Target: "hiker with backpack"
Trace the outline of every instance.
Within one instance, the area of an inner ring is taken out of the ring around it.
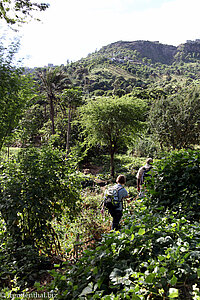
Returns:
[[[137,180],[137,190],[139,193],[139,197],[141,197],[145,195],[144,193],[144,189],[145,179],[150,176],[150,172],[153,167],[152,164],[153,164],[153,160],[152,158],[148,158],[145,165],[139,168],[139,169],[136,176]]]
[[[125,183],[126,183],[126,179],[124,175],[119,175],[116,180],[116,184],[114,186],[109,188],[106,192],[104,197],[104,201],[103,206],[101,211],[102,215],[104,213],[104,209],[107,208],[109,212],[113,219],[112,224],[112,230],[117,230],[121,229],[119,224],[122,217],[123,211],[123,199],[129,197],[127,191],[124,187]],[[128,204],[132,200],[127,199]]]

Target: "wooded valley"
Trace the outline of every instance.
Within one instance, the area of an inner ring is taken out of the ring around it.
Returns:
[[[0,241],[0,295],[5,299],[156,299],[200,299],[200,273],[199,260],[200,256],[199,209],[200,185],[200,41],[196,40],[182,44],[177,47],[149,41],[119,42],[108,45],[76,62],[69,62],[65,65],[31,69],[16,67],[13,60],[18,47],[15,43],[7,49],[0,45],[0,158]],[[119,173],[126,176],[126,188],[133,201],[125,207],[120,231],[110,231],[110,215],[106,212],[103,217],[100,212],[105,189],[114,183]],[[137,198],[136,173],[148,157],[154,158],[154,172],[147,184],[146,197]]]

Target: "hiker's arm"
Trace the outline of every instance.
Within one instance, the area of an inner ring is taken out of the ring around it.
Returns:
[[[128,202],[126,203],[130,203],[132,201],[131,197],[127,194],[127,196],[122,197]]]
[[[128,196],[124,198],[128,198],[126,199],[127,203],[130,203],[136,199],[133,197]]]
[[[126,201],[128,202],[126,203],[130,203],[131,201],[131,199],[129,197]]]

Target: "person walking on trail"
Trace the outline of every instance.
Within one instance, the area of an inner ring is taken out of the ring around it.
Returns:
[[[150,170],[153,168],[152,163],[153,165],[153,160],[152,158],[148,158],[146,161],[146,164],[144,166],[140,167],[138,171],[136,176],[137,180],[137,191],[139,192],[139,196],[144,196],[144,185],[146,177],[148,177],[150,174]]]
[[[118,204],[116,205],[114,205],[108,208],[108,210],[113,219],[112,221],[112,225],[111,229],[114,230],[118,230],[120,229],[120,225],[119,224],[123,214],[123,199],[129,197],[128,194],[127,190],[124,187],[124,186],[126,182],[126,177],[123,175],[119,175],[116,180],[116,185],[113,186],[113,190],[114,188],[117,192],[117,198]],[[105,205],[104,203],[101,211],[103,215],[104,209],[104,205]],[[131,200],[127,198],[127,202],[130,203]]]

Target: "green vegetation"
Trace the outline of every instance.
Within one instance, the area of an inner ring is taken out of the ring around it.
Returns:
[[[154,208],[163,206],[164,209],[171,209],[178,214],[186,214],[188,219],[195,221],[199,221],[199,173],[200,155],[199,151],[194,151],[188,150],[186,151],[172,152],[168,157],[166,161],[162,159],[157,163],[157,167],[158,173],[153,177],[150,192],[152,193],[149,197],[149,205],[154,207]]]
[[[0,70],[0,147],[1,151],[0,172],[0,295],[6,299],[16,299],[37,298],[52,299],[103,299],[164,300],[169,299],[200,300],[200,270],[199,266],[200,246],[199,226],[200,170],[199,137],[199,43],[181,45],[177,47],[164,45],[157,42],[138,41],[134,42],[119,42],[109,45],[81,60],[61,67],[34,70],[20,70],[13,65],[13,58],[17,48],[1,49]],[[110,231],[110,217],[107,212],[102,216],[100,212],[105,189],[114,182],[118,174],[126,174],[128,194],[136,200],[124,207],[121,232]],[[147,157],[154,157],[154,172],[148,183],[145,197],[138,199],[136,188],[136,173]]]
[[[1,113],[0,120],[0,150],[1,150],[6,140],[11,136],[13,131],[16,127],[20,119],[30,97],[31,89],[31,83],[28,77],[24,77],[21,69],[13,66],[14,55],[16,54],[18,45],[11,45],[9,50],[5,49],[1,43],[0,45],[0,72],[1,76],[0,85],[0,109]]]
[[[86,187],[81,189],[82,202],[78,204],[79,211],[72,220],[71,215],[67,211],[59,208],[60,202],[56,202],[59,207],[51,207],[57,211],[57,218],[52,218],[54,231],[48,233],[48,238],[46,241],[51,248],[46,247],[43,238],[47,236],[46,228],[46,234],[41,236],[41,230],[35,231],[37,244],[43,251],[47,251],[54,262],[54,268],[50,272],[52,278],[49,284],[38,284],[44,275],[48,279],[46,271],[52,268],[50,261],[41,252],[38,257],[36,246],[32,248],[26,239],[22,241],[23,247],[18,248],[17,254],[22,258],[18,260],[17,266],[12,259],[13,252],[6,256],[13,247],[8,232],[4,238],[4,245],[1,249],[1,259],[3,268],[4,287],[6,280],[5,275],[13,277],[17,275],[21,288],[27,282],[25,291],[30,293],[28,286],[35,281],[35,287],[39,293],[54,291],[57,299],[128,299],[147,299],[150,295],[152,299],[176,298],[181,299],[197,299],[200,295],[198,291],[199,285],[199,216],[198,212],[199,186],[199,151],[182,151],[172,152],[169,156],[157,161],[154,170],[154,174],[148,185],[148,196],[141,200],[137,200],[129,204],[123,216],[121,232],[109,232],[109,215],[103,221],[100,211],[103,190],[95,176],[82,175],[82,187],[86,182]],[[61,165],[52,158],[53,151],[41,151],[42,156],[36,165],[36,172],[32,171],[34,176],[41,173],[40,177],[34,181],[38,185],[42,184],[41,175],[49,179],[52,187],[58,184],[58,176],[54,170],[59,169]],[[142,160],[122,156],[117,158],[124,162],[123,170],[127,177],[128,190],[131,195],[136,195],[136,190],[130,179],[141,164]],[[27,208],[17,216],[19,224],[17,228],[28,238],[24,231],[30,228],[22,220],[26,215]],[[49,222],[51,218],[50,209],[38,211],[41,220]],[[33,167],[29,167],[25,175],[30,174],[24,184],[32,184],[28,189],[35,190],[36,186],[32,186],[33,180],[29,179]],[[3,175],[5,186],[9,184],[9,177],[16,183],[16,177]],[[28,152],[32,162],[35,163],[35,156],[39,151],[32,150]],[[6,223],[2,222],[2,238],[5,234]],[[42,208],[41,204],[33,203],[31,207],[34,213],[34,205],[38,208]],[[20,277],[21,272],[29,273],[29,277]],[[46,165],[52,173],[46,174]],[[25,169],[26,164],[22,163],[20,168]],[[74,186],[80,189],[78,181]],[[56,151],[56,160],[60,151]],[[24,203],[29,203],[26,196]],[[37,192],[33,199],[39,196]],[[9,190],[13,191],[13,184]],[[17,235],[17,242],[21,241]],[[60,243],[56,246],[55,240]],[[66,191],[66,196],[70,194]]]
[[[177,47],[168,45],[164,45],[157,42],[142,41],[128,42],[120,41],[104,47],[97,52],[90,54],[85,58],[73,63],[67,65],[66,70],[74,84],[82,87],[86,94],[95,95],[97,90],[101,95],[117,95],[118,93],[125,94],[129,93],[135,88],[141,88],[147,91],[150,89],[154,91],[157,87],[171,94],[175,90],[177,93],[184,85],[189,86],[194,82],[199,80],[199,61],[200,43],[197,42],[193,44],[187,43]]]
[[[199,117],[200,109],[199,92],[195,89],[190,88],[186,93],[183,90],[181,95],[177,94],[155,100],[151,108],[151,111],[149,115],[149,120],[151,128],[153,128],[156,139],[160,142],[161,148],[164,146],[170,148],[171,146],[174,150],[177,149],[188,148],[192,145],[195,145],[199,143],[199,123],[200,115]]]
[[[198,290],[199,286],[199,248],[200,244],[199,235],[199,217],[196,205],[199,206],[196,201],[194,207],[190,201],[199,198],[198,181],[191,181],[199,161],[199,151],[181,151],[166,157],[157,163],[154,171],[154,175],[148,187],[149,192],[146,198],[132,202],[123,218],[123,229],[119,232],[104,233],[100,242],[96,244],[95,248],[91,247],[84,251],[76,264],[72,264],[68,261],[64,262],[58,266],[59,271],[50,273],[55,277],[48,289],[55,290],[58,294],[57,299],[148,299],[149,296],[153,299],[198,299],[200,294]],[[185,192],[185,188],[188,184],[188,179],[191,184],[190,194],[186,198],[181,197]],[[181,206],[177,206],[178,202],[173,184],[179,185],[178,192]],[[165,201],[164,197],[172,199],[175,203]],[[151,188],[155,182],[156,188],[156,194]],[[187,177],[182,173],[182,169],[186,169]],[[171,189],[166,187],[167,183],[172,185]],[[177,174],[182,178],[177,179]],[[163,202],[158,198],[163,197]],[[164,176],[165,180],[159,180]]]
[[[80,198],[78,188],[80,183],[77,176],[72,171],[74,166],[73,161],[64,159],[64,155],[58,150],[45,149],[30,149],[20,152],[15,160],[10,160],[1,165],[1,173],[0,180],[1,190],[0,194],[1,202],[0,208],[1,216],[4,221],[4,225],[6,229],[6,234],[4,238],[4,243],[9,243],[9,249],[3,249],[3,257],[13,267],[15,263],[17,265],[13,274],[20,280],[28,285],[32,282],[38,271],[38,263],[40,266],[42,258],[48,256],[50,260],[51,253],[57,253],[59,246],[59,242],[51,224],[53,219],[59,220],[64,208],[69,215],[71,220],[76,215],[76,211],[79,210],[78,202]],[[24,264],[24,255],[27,250],[29,255],[33,255],[33,259],[29,261],[28,265]],[[3,281],[9,280],[11,270],[1,273]],[[42,254],[41,259],[38,253]]]
[[[84,129],[87,136],[88,144],[94,145],[98,143],[108,146],[110,156],[111,176],[114,177],[114,156],[117,151],[121,148],[131,143],[135,135],[140,131],[141,131],[144,125],[143,123],[146,109],[145,102],[141,100],[136,98],[123,96],[120,99],[116,98],[101,98],[93,100],[89,100],[87,104],[81,107],[81,123]]]
[[[3,0],[2,0],[0,4],[0,18],[5,20],[7,23],[12,25],[16,23],[20,23],[22,22],[29,17],[32,17],[32,12],[35,11],[43,11],[47,9],[49,5],[50,4],[44,3],[38,3],[32,2],[29,0],[15,0],[13,4],[11,1]]]

